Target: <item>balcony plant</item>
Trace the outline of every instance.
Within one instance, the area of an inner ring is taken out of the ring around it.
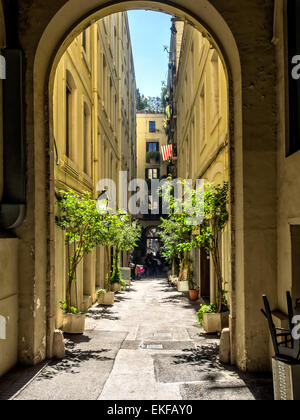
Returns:
[[[97,245],[101,245],[105,243],[105,233],[103,216],[99,214],[96,206],[96,202],[91,198],[91,194],[86,192],[81,195],[71,190],[69,191],[60,191],[58,200],[59,210],[59,214],[56,218],[56,224],[64,231],[66,247],[68,255],[68,266],[66,300],[60,304],[64,313],[63,326],[64,331],[70,333],[84,333],[85,314],[80,312],[78,308],[78,303],[75,307],[72,303],[72,291],[74,286],[76,291],[77,269],[86,254],[90,254]],[[77,293],[75,293],[76,297],[77,300]]]
[[[146,159],[147,163],[155,164],[159,163],[160,159],[160,153],[157,151],[150,151],[146,153]]]

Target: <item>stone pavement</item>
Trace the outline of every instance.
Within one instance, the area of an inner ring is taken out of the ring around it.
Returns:
[[[238,373],[234,368],[222,365],[218,359],[218,349],[219,341],[217,337],[207,335],[194,323],[198,304],[191,304],[186,296],[169,287],[165,279],[146,279],[133,282],[131,290],[117,295],[115,306],[107,308],[96,305],[89,311],[86,324],[87,329],[83,336],[66,336],[67,354],[64,360],[51,362],[40,370],[33,371],[29,383],[20,379],[26,370],[20,371],[19,378],[16,371],[0,380],[0,399],[33,400],[188,400],[240,400],[273,399],[271,375],[246,375]]]

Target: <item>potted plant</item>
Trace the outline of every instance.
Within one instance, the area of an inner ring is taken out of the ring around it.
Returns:
[[[114,305],[114,292],[108,291],[105,289],[100,289],[97,294],[98,300],[98,304],[103,305],[111,306]]]
[[[163,219],[158,233],[162,243],[162,254],[169,265],[171,269],[169,279],[172,285],[176,285],[177,287],[180,268],[179,270],[180,265],[179,254],[177,247],[181,240],[181,236],[177,229],[178,225],[175,220],[169,219]]]
[[[76,276],[78,266],[83,259],[84,255],[92,252],[95,246],[103,244],[105,240],[105,232],[103,229],[103,217],[99,213],[96,206],[96,202],[92,199],[90,193],[84,193],[80,195],[72,191],[60,191],[58,199],[59,210],[59,214],[56,218],[56,224],[65,232],[65,240],[68,257],[68,272],[66,296],[66,300],[60,303],[64,314],[63,321],[63,331],[69,333],[78,334],[84,332],[85,318],[85,314],[79,311],[78,306],[78,302],[75,307],[72,301],[72,290],[75,286],[75,295],[77,300],[76,285]]]
[[[228,201],[228,182],[221,186],[213,186],[206,183],[200,191],[190,188],[185,181],[178,181],[184,186],[186,199],[183,207],[181,197],[177,198],[171,193],[173,188],[172,182],[170,183],[170,187],[165,189],[164,198],[170,200],[170,214],[168,219],[162,219],[161,230],[161,236],[167,254],[170,256],[176,253],[181,262],[181,270],[179,276],[179,282],[183,277],[189,281],[190,295],[192,299],[198,297],[199,292],[195,286],[194,279],[192,273],[193,267],[193,263],[191,259],[191,251],[196,248],[205,248],[207,252],[211,254],[216,274],[217,284],[216,312],[220,318],[228,318],[229,315],[227,302],[224,301],[223,286],[223,280],[220,253],[220,246],[221,236],[229,218],[227,207]],[[195,215],[202,215],[199,219]],[[169,177],[169,181],[173,181]]]
[[[194,239],[193,234],[195,227],[191,222],[191,213],[189,207],[194,205],[196,192],[192,189],[183,181],[179,181],[178,185],[185,188],[185,196],[187,199],[183,208],[181,198],[175,198],[168,188],[165,189],[164,198],[170,200],[170,214],[168,219],[162,219],[160,234],[163,244],[163,249],[167,258],[175,265],[177,259],[180,261],[180,268],[177,285],[179,291],[189,291],[190,300],[197,300],[199,295],[199,291],[194,277],[193,262],[191,255],[192,250],[198,247],[198,243]],[[169,182],[172,179],[168,178]]]
[[[222,312],[217,312],[218,308],[217,309],[217,304],[213,303],[209,305],[202,305],[197,313],[197,317],[199,325],[204,327],[204,329],[207,333],[211,333],[222,332],[223,329],[228,327],[229,321],[229,309],[225,298],[223,298]]]
[[[160,157],[160,153],[156,151],[151,151],[147,152],[146,156],[147,162],[153,164],[157,164],[159,161]]]
[[[109,244],[113,251],[113,261],[110,279],[113,291],[117,292],[122,290],[122,288],[126,288],[126,283],[122,279],[120,269],[120,252],[126,252],[130,251],[136,246],[141,234],[141,226],[135,221],[131,221],[130,217],[125,211],[119,211],[115,214],[111,214],[109,217],[109,222],[106,241]]]
[[[68,306],[68,305],[67,301],[62,301],[61,303],[60,301],[61,308],[64,314],[63,319],[63,326],[62,328],[64,332],[71,334],[83,334],[85,327],[85,317],[86,317],[85,313],[81,312],[79,312],[77,308],[73,306]]]
[[[224,291],[224,283],[221,264],[220,251],[221,236],[229,218],[229,214],[227,209],[228,199],[228,182],[221,186],[212,186],[207,184],[204,191],[204,220],[201,226],[200,234],[195,237],[200,247],[204,247],[212,257],[216,278],[216,300],[215,304],[211,304],[209,310],[204,307],[204,315],[203,320],[204,329],[208,332],[221,332],[223,328],[227,328],[229,324],[229,308],[227,303],[226,294]]]

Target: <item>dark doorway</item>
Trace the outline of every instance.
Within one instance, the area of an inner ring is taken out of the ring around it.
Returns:
[[[300,225],[293,225],[295,226],[291,226],[291,239],[292,261],[292,296],[294,300],[298,298],[300,298]]]
[[[200,263],[201,271],[201,280],[200,291],[201,297],[208,301],[209,304],[210,302],[210,257],[206,250],[205,249],[201,249],[201,259]]]

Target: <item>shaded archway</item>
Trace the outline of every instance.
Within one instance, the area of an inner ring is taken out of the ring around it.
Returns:
[[[52,96],[55,69],[63,53],[73,40],[79,34],[92,22],[102,18],[112,13],[134,9],[149,9],[168,13],[186,20],[205,35],[219,53],[224,65],[227,70],[228,86],[236,93],[235,100],[230,105],[231,107],[230,114],[238,113],[231,121],[237,122],[241,117],[238,105],[240,102],[240,84],[241,80],[239,56],[233,36],[227,25],[218,12],[206,1],[202,2],[201,14],[197,13],[193,9],[189,10],[175,3],[166,5],[158,2],[132,1],[109,4],[100,9],[101,4],[95,5],[95,10],[90,7],[88,11],[85,6],[80,4],[80,13],[77,21],[75,20],[74,11],[79,12],[79,7],[78,3],[73,5],[72,12],[69,9],[69,5],[65,5],[53,19],[42,36],[35,59],[35,64],[36,72],[41,73],[41,69],[45,68],[45,81],[37,86],[36,98],[40,97],[39,89],[41,94],[43,93],[49,77],[49,100]],[[52,125],[52,103],[50,99],[49,103],[49,148],[52,154],[53,149],[52,144],[53,140]],[[241,136],[236,128],[240,126],[237,123],[236,127],[232,125],[231,130],[232,135],[236,137],[236,143]],[[50,256],[53,260],[54,246],[54,241],[52,241],[52,246],[50,250]],[[48,57],[47,62],[45,51],[52,50],[52,55]],[[70,12],[73,17],[68,28],[68,22],[70,18]],[[54,282],[54,278],[48,278],[50,284]],[[48,189],[53,190],[53,185],[50,184]],[[61,33],[58,29],[62,23],[62,27]],[[232,306],[233,320],[234,318],[234,307]],[[44,127],[46,134],[48,127]],[[55,29],[55,33],[50,33]],[[53,45],[48,45],[50,41]],[[49,170],[51,173],[51,164]],[[47,308],[51,308],[50,304]]]
[[[183,19],[187,20],[208,37],[210,41],[219,52],[224,62],[225,68],[229,69],[227,76],[229,86],[231,86],[230,80],[232,79],[236,85],[240,80],[240,71],[239,59],[236,46],[228,27],[214,8],[206,2],[210,10],[207,16],[201,16],[197,20],[195,14],[180,7],[180,8],[155,2],[133,1],[119,3],[95,10],[91,14],[91,8],[87,13],[87,18],[82,21],[83,13],[82,9],[79,23],[73,21],[68,29],[67,20],[70,16],[70,11],[67,11],[67,5],[55,16],[56,24],[52,21],[44,33],[38,48],[35,60],[35,67],[40,74],[41,68],[46,65],[46,78],[44,82],[47,83],[47,73],[49,76],[49,99],[52,98],[52,94],[54,77],[54,70],[61,56],[66,49],[77,35],[93,21],[118,11],[122,11],[132,9],[146,9],[157,10],[170,13]],[[45,60],[45,50],[49,50],[49,45],[45,45],[59,34],[58,27],[60,21],[63,25],[65,31],[62,35],[64,40],[58,38],[58,44],[53,45],[52,54],[57,54],[52,62],[53,55],[48,63]],[[49,141],[50,151],[53,151],[52,144],[53,139],[52,128],[52,102],[49,100]],[[220,25],[214,29],[219,30],[222,22],[222,32],[218,36],[212,28],[218,20]],[[47,306],[50,313],[54,310],[53,305],[55,303],[50,301]],[[217,41],[219,39],[225,39],[228,43],[228,47]],[[53,241],[49,256],[53,258],[54,248],[54,243]],[[47,279],[50,284],[54,282],[54,272],[53,277]],[[230,60],[234,61],[234,65],[227,65]],[[55,34],[46,33],[52,31],[55,26]],[[78,6],[74,6],[73,10],[78,11]],[[51,184],[49,184],[50,193],[53,189]],[[239,91],[239,85],[234,90]],[[51,330],[48,330],[49,336],[51,336]],[[41,84],[41,89],[46,87]],[[232,306],[232,311],[234,314],[234,309]],[[224,32],[227,32],[226,38]],[[51,164],[49,170],[51,173]],[[52,312],[51,319],[54,315]],[[48,127],[44,127],[46,131]]]
[[[276,202],[273,190],[276,184],[275,168],[276,164],[274,134],[272,127],[276,119],[272,109],[273,95],[266,93],[263,98],[252,94],[255,83],[264,90],[274,91],[275,61],[274,53],[269,44],[272,30],[272,23],[269,17],[273,15],[273,5],[246,0],[243,8],[228,8],[223,1],[215,0],[184,1],[178,0],[168,4],[157,2],[135,1],[106,3],[100,0],[93,0],[87,3],[80,0],[52,1],[46,11],[33,1],[30,6],[26,6],[20,22],[20,38],[28,59],[26,72],[27,130],[27,139],[30,161],[36,162],[34,168],[28,165],[28,184],[32,186],[28,193],[28,207],[30,216],[27,220],[27,225],[20,230],[20,235],[25,244],[31,243],[37,251],[31,266],[26,274],[28,282],[33,284],[34,293],[27,293],[21,318],[31,315],[29,309],[34,301],[36,292],[42,296],[42,308],[47,307],[48,337],[48,355],[51,355],[51,334],[53,327],[53,310],[54,266],[53,261],[54,237],[52,228],[54,199],[49,192],[53,190],[53,177],[51,171],[53,156],[53,140],[49,122],[52,116],[48,112],[48,88],[50,79],[50,94],[52,83],[51,68],[62,52],[70,43],[74,35],[82,31],[89,23],[92,18],[97,19],[111,13],[136,8],[160,10],[185,18],[206,33],[223,57],[228,70],[230,106],[231,178],[232,193],[231,218],[234,237],[232,265],[232,311],[231,328],[233,349],[232,358],[243,369],[257,370],[266,368],[268,364],[267,332],[259,312],[259,297],[263,292],[275,295],[276,279],[276,267],[271,266],[276,252],[276,228],[274,224]],[[45,337],[43,321],[38,321],[30,333],[23,327],[25,337],[36,333],[33,346],[33,359],[43,358]],[[249,50],[263,58],[265,76],[263,88]],[[260,265],[260,270],[253,271],[262,249],[267,249],[267,258]],[[34,34],[27,30],[28,23],[39,21]],[[253,139],[253,124],[258,117],[261,123],[256,127],[255,135],[259,142]],[[254,23],[261,35],[251,32],[250,22]],[[256,8],[256,14],[247,15],[247,7],[250,11]],[[44,149],[49,150],[48,160],[45,159]],[[40,179],[47,179],[48,184],[42,185]],[[24,352],[27,348],[21,346],[21,360]],[[266,182],[273,187],[266,190]],[[237,303],[236,291],[240,299]],[[268,177],[263,177],[267,171]],[[265,278],[271,279],[266,283]],[[242,96],[244,105],[242,110]]]

